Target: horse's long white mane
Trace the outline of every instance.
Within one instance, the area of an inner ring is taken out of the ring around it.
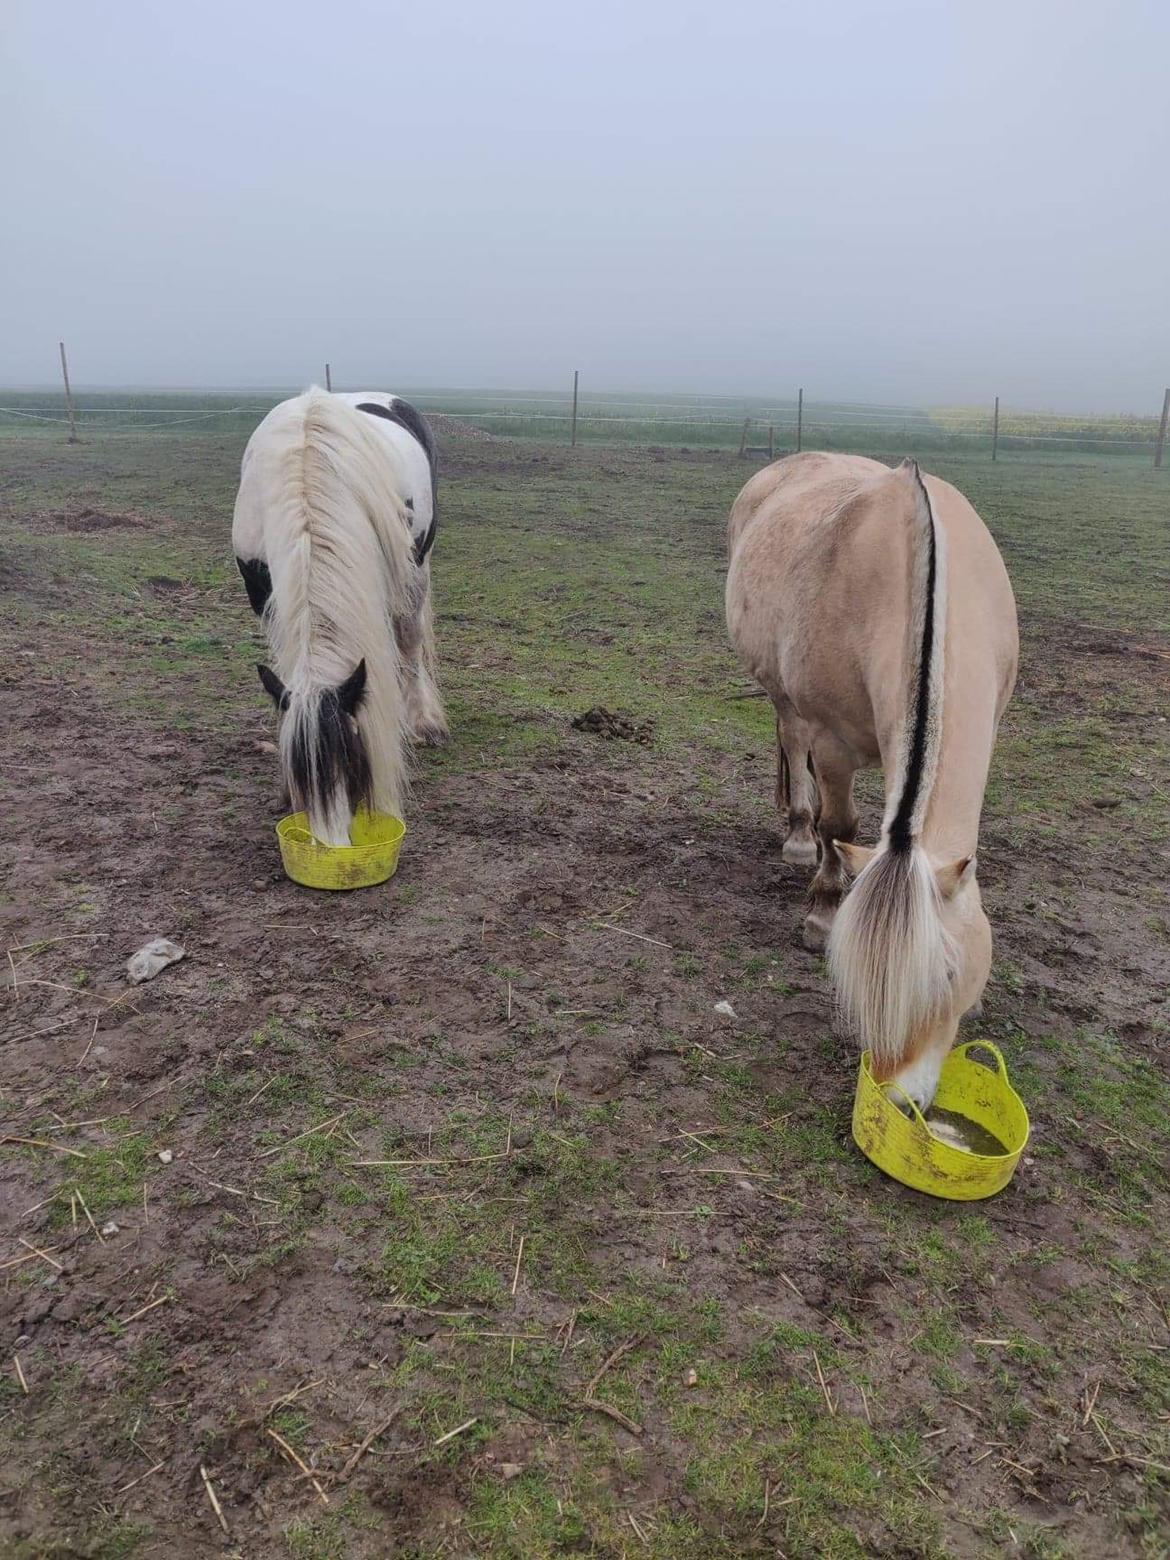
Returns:
[[[317,725],[322,695],[345,681],[363,658],[366,662],[366,690],[357,718],[370,763],[373,807],[381,811],[401,813],[407,785],[399,659],[391,618],[408,610],[419,585],[401,493],[403,486],[391,446],[369,426],[367,415],[315,387],[274,409],[254,435],[244,465],[236,507],[236,527],[260,535],[273,586],[264,619],[272,660],[290,695],[280,734],[286,773],[293,743],[311,756],[317,752]]]
[[[920,837],[934,783],[942,731],[947,583],[945,532],[937,521],[916,463],[908,460],[893,475],[907,487],[910,552],[906,666],[907,704],[878,848],[841,904],[830,937],[828,953],[839,1011],[884,1071],[906,1059],[928,1026],[949,1009],[956,953],[941,916],[939,886]]]

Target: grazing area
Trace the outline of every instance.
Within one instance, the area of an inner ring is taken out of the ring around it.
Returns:
[[[382,1557],[602,1557],[1163,1556],[1170,1545],[1170,873],[1170,475],[1126,454],[934,451],[922,461],[969,496],[1000,546],[1020,603],[1022,667],[987,789],[978,873],[997,944],[978,1033],[999,1044],[1032,1115],[1033,1140],[1010,1188],[986,1204],[938,1203],[883,1178],[849,1138],[857,1049],[835,1031],[823,961],[800,943],[808,874],[781,863],[770,707],[749,694],[723,626],[726,512],[752,466],[726,451],[443,436],[434,586],[449,747],[418,751],[400,870],[385,887],[331,897],[295,887],[279,867],[274,717],[255,675],[264,649],[230,552],[231,510],[247,428],[207,433],[0,431],[3,946],[0,1550],[4,1555]],[[147,984],[130,985],[125,961],[154,936],[186,951]],[[877,838],[879,781],[862,783],[862,842]]]

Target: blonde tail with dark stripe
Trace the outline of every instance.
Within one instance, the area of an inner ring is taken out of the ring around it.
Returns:
[[[906,485],[911,532],[907,662],[908,697],[894,783],[890,788],[879,847],[857,878],[836,915],[827,950],[840,1016],[872,1054],[879,1076],[887,1076],[913,1057],[917,1043],[949,1008],[957,955],[941,918],[941,901],[935,873],[919,840],[936,772],[941,733],[946,612],[946,544],[916,463],[906,460],[894,475]]]

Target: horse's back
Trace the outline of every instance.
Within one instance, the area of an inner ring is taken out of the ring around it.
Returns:
[[[729,547],[732,552],[748,527],[759,519],[773,517],[782,523],[787,516],[799,517],[805,505],[810,509],[832,504],[835,495],[842,497],[868,478],[889,472],[887,467],[865,457],[824,452],[804,452],[781,458],[758,472],[744,485],[733,504],[729,521]]]

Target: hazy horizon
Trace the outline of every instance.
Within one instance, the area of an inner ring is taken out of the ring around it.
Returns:
[[[327,14],[301,0],[239,8],[214,0],[182,14],[130,0],[108,11],[14,0],[6,22],[5,74],[14,152],[3,176],[11,232],[3,263],[1,384],[50,391],[58,386],[57,339],[66,339],[76,388],[262,393],[321,380],[328,359],[338,387],[566,391],[577,367],[584,392],[789,397],[927,405],[990,405],[1154,415],[1170,375],[1170,322],[1164,294],[1170,215],[1164,190],[1170,127],[1163,82],[1170,13],[1147,0],[1084,16],[1050,0],[1029,5],[852,0],[821,14],[740,0],[715,12],[692,5],[598,3],[580,16],[505,1],[487,11],[437,3],[422,12],[359,0]]]

